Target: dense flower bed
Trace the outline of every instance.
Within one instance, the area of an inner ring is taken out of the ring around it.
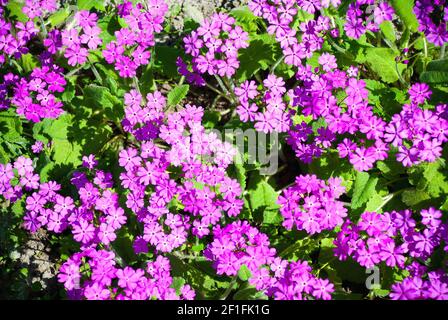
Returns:
[[[0,297],[58,299],[267,299],[448,299],[448,167],[448,61],[446,57],[448,3],[444,0],[249,0],[246,6],[188,19],[182,32],[172,28],[172,21],[180,9],[161,0],[104,2],[78,0],[74,5],[54,0],[0,1],[0,262],[2,286]],[[38,233],[49,243],[57,276],[48,282],[51,291],[36,283],[33,269],[20,267],[20,251],[25,241]]]

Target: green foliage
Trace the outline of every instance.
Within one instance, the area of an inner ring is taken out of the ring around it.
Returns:
[[[158,89],[167,97],[168,105],[165,112],[182,109],[184,100],[204,108],[203,126],[207,129],[253,129],[253,122],[242,123],[235,110],[234,96],[215,96],[212,86],[217,85],[214,77],[203,76],[210,86],[200,88],[186,83],[177,70],[176,61],[179,57],[188,61],[181,38],[196,29],[205,18],[203,13],[191,4],[172,4],[161,33],[156,35],[149,64],[138,68],[135,78],[120,78],[113,64],[106,63],[102,54],[106,44],[116,39],[115,32],[128,25],[125,20],[117,15],[115,5],[106,1],[94,0],[79,0],[72,2],[61,1],[58,10],[32,19],[40,33],[30,41],[28,51],[15,60],[8,56],[2,66],[2,75],[10,72],[26,78],[41,64],[38,57],[46,32],[65,29],[78,9],[97,13],[102,44],[97,50],[89,50],[89,61],[78,68],[69,66],[63,52],[53,55],[55,63],[63,67],[67,83],[64,92],[55,94],[63,103],[64,113],[57,119],[46,119],[36,124],[16,114],[16,105],[0,112],[0,163],[10,162],[22,155],[32,158],[42,183],[53,179],[62,185],[62,194],[78,197],[70,180],[75,170],[80,170],[82,155],[95,154],[100,162],[100,168],[112,173],[116,192],[123,208],[127,208],[127,190],[123,190],[119,178],[123,170],[118,164],[118,154],[124,147],[138,147],[140,142],[125,130],[123,101],[125,93],[136,88],[143,96]],[[443,210],[444,222],[448,210],[447,149],[439,160],[433,163],[423,163],[407,168],[397,161],[393,145],[387,159],[380,161],[369,172],[357,172],[347,159],[340,158],[336,146],[344,136],[338,136],[331,147],[309,164],[298,161],[291,147],[285,143],[286,134],[280,134],[281,146],[257,145],[259,153],[271,148],[280,150],[280,169],[271,176],[264,176],[259,172],[262,165],[247,152],[240,155],[242,162],[232,163],[225,172],[240,183],[244,205],[239,217],[230,217],[223,214],[220,225],[244,219],[265,234],[280,258],[293,262],[300,260],[308,263],[316,276],[330,281],[335,285],[334,299],[388,299],[392,284],[403,279],[408,273],[381,264],[381,283],[370,291],[365,288],[366,269],[350,258],[342,262],[334,256],[335,243],[340,227],[311,235],[303,231],[285,229],[277,202],[279,194],[292,183],[297,175],[314,174],[320,179],[341,178],[346,191],[340,198],[348,212],[348,217],[355,223],[364,211],[380,212],[409,209],[415,212],[430,206]],[[332,28],[339,29],[341,36],[324,35],[323,47],[302,61],[303,65],[321,69],[319,58],[323,52],[334,53],[341,71],[356,65],[369,92],[368,101],[375,114],[388,121],[409,102],[408,87],[418,81],[428,83],[433,91],[431,100],[421,107],[431,109],[448,101],[448,59],[444,59],[444,51],[426,41],[423,34],[418,32],[418,22],[413,11],[415,0],[390,0],[398,19],[382,22],[379,32],[369,31],[358,39],[351,39],[344,35],[345,14],[352,0],[343,0],[339,7],[324,8],[315,15],[299,10],[291,25],[296,29],[299,43],[303,33],[299,30],[300,24],[322,14],[329,15]],[[170,253],[161,253],[170,259],[172,271],[172,286],[179,295],[181,287],[188,284],[195,288],[198,299],[262,300],[269,297],[248,283],[253,274],[247,265],[242,265],[234,277],[218,275],[215,266],[205,253],[213,238],[212,234],[199,239],[188,233],[188,242]],[[269,24],[266,19],[253,14],[246,5],[228,12],[249,35],[249,47],[239,50],[239,66],[235,76],[220,83],[229,92],[246,80],[256,81],[259,90],[264,79],[271,73],[284,78],[287,90],[303,85],[295,76],[298,69],[284,63],[284,54],[275,36],[267,32]],[[17,253],[29,239],[22,225],[26,207],[25,197],[13,203],[0,198],[0,298],[45,298],[63,295],[58,292],[61,286],[49,294],[37,282],[29,283],[33,270],[18,263]],[[133,249],[135,238],[143,232],[135,214],[126,213],[128,219],[109,248],[116,256],[117,266],[140,268],[155,257],[154,252],[136,254]],[[57,267],[80,248],[68,233],[47,236]],[[13,0],[6,3],[5,21],[29,21],[23,10],[23,1]],[[327,124],[324,118],[316,119],[304,115],[300,106],[294,116],[294,125],[303,121],[310,123],[314,134]],[[431,271],[444,267],[446,256],[442,248],[437,248],[426,264]],[[166,207],[170,212],[183,215],[185,207],[176,196]],[[334,96],[345,113],[346,92],[340,89]],[[169,166],[177,183],[184,183],[181,167]],[[182,32],[170,24],[182,13],[186,14]],[[39,154],[33,154],[30,149],[36,140],[43,142],[46,148]],[[11,85],[3,94],[9,98],[14,90]],[[361,145],[365,136],[359,135],[353,140]],[[170,148],[156,138],[155,143],[161,148]],[[192,180],[196,188],[203,189],[205,184]],[[211,191],[217,192],[219,185]]]
[[[239,270],[238,272],[238,276],[240,280],[245,281],[246,281],[252,276],[251,272],[246,265],[242,265]]]
[[[368,201],[372,197],[376,194],[376,186],[378,182],[378,178],[371,176],[366,172],[358,172],[355,180],[353,190],[353,194],[351,204],[352,209],[356,209],[359,208]]]
[[[261,176],[257,173],[254,173],[251,177],[248,184],[247,189],[249,193],[249,201],[251,210],[254,211],[258,209],[278,209],[277,200],[277,193],[271,185]]]
[[[253,36],[250,40],[249,47],[241,51],[239,58],[241,67],[237,71],[236,78],[240,83],[252,77],[260,70],[266,70],[280,57],[277,53],[277,44],[274,37],[267,34],[264,34],[259,36]]]
[[[95,9],[100,11],[104,11],[105,9],[105,2],[101,0],[78,0],[77,3],[77,5],[78,9],[83,10],[90,10],[94,8]]]
[[[188,93],[190,86],[188,85],[179,85],[172,89],[168,94],[167,98],[167,102],[168,106],[173,106],[177,105],[185,98]]]
[[[396,82],[399,78],[398,72],[402,72],[404,65],[396,63],[395,59],[398,54],[391,49],[385,48],[368,48],[365,52],[365,62],[368,64],[372,71],[376,73],[381,79],[383,81],[387,83],[391,83]]]
[[[418,22],[416,17],[413,11],[414,4],[414,0],[392,0],[390,1],[396,13],[400,18],[406,28],[410,29],[412,32],[416,32],[418,27]]]

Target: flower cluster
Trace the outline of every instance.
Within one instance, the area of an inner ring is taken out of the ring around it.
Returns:
[[[246,221],[238,221],[227,225],[224,227],[216,226],[213,230],[214,239],[204,252],[204,256],[213,262],[213,265],[219,275],[223,275],[233,276],[237,274],[241,266],[244,265],[253,273],[258,272],[261,266],[270,264],[274,262],[275,253],[275,249],[269,247],[269,238],[264,234],[259,232],[257,228],[253,227]],[[269,277],[265,278],[269,281]],[[264,284],[262,287],[266,287]]]
[[[204,82],[200,75],[201,74],[217,75],[230,78],[235,73],[239,66],[238,51],[249,46],[248,39],[248,33],[244,31],[241,27],[235,24],[235,19],[224,13],[217,13],[202,22],[199,28],[184,38],[185,52],[192,57],[192,64],[193,72],[189,71],[186,64],[179,58],[177,62],[179,72],[191,83],[204,86]]]
[[[347,214],[347,210],[344,206],[342,202],[337,200],[345,191],[345,187],[341,185],[341,178],[330,178],[328,181],[320,180],[315,175],[297,176],[294,185],[284,190],[277,200],[280,206],[280,212],[284,218],[283,226],[290,231],[294,227],[298,230],[304,230],[310,234],[318,233],[324,230],[331,230],[338,226],[342,225]]]
[[[25,0],[25,4],[22,9],[23,13],[27,15],[30,19],[34,19],[34,18],[43,16],[45,14],[51,13],[56,11],[58,8],[57,1],[55,0]]]
[[[165,14],[168,10],[167,4],[162,0],[149,0],[147,4],[137,3],[134,7],[131,1],[126,1],[118,7],[119,16],[124,19],[128,26],[115,32],[116,40],[108,43],[103,51],[103,55],[106,61],[110,64],[115,64],[115,68],[121,77],[127,78],[135,76],[139,66],[148,64],[151,56],[150,48],[155,45],[155,33],[161,32]]]
[[[63,112],[61,103],[54,94],[63,92],[66,82],[63,73],[63,69],[56,65],[48,52],[44,51],[39,57],[40,67],[35,67],[32,72],[28,77],[21,77],[11,72],[5,72],[2,76],[3,80],[0,86],[0,109],[6,109],[13,105],[17,106],[16,113],[33,122],[38,122],[45,118],[56,118]],[[38,34],[38,30],[32,20],[25,22],[17,22],[14,24],[3,19],[3,10],[0,10],[2,17],[0,17],[0,65],[4,64],[7,59],[18,59],[29,51],[27,46],[34,37]],[[51,12],[56,9],[54,1],[34,1],[28,0],[23,8],[23,12],[27,14],[30,19],[45,12]],[[0,3],[1,7],[7,3]]]
[[[332,298],[333,286],[328,280],[320,279],[312,274],[312,270],[308,263],[300,261],[292,262],[276,257],[276,250],[271,248],[268,236],[252,226],[246,221],[237,221],[222,227],[216,226],[213,231],[214,241],[204,250],[204,256],[213,262],[218,274],[224,274],[230,276],[235,276],[243,265],[250,271],[249,284],[253,285],[257,290],[262,291],[267,295],[279,300],[301,300],[310,297],[327,300]]]
[[[54,119],[59,117],[63,112],[63,105],[54,94],[59,93],[63,93],[66,82],[63,73],[63,69],[52,62],[52,58],[44,54],[41,57],[42,67],[38,67],[33,70],[29,77],[25,77],[21,78],[12,74],[5,75],[6,84],[14,84],[13,96],[10,100],[12,104],[17,106],[16,113],[22,115],[27,119],[34,122],[39,122],[45,118],[50,118]]]
[[[240,187],[236,180],[227,177],[225,170],[232,161],[237,151],[229,143],[221,141],[215,133],[207,133],[201,123],[203,108],[187,105],[184,110],[166,115],[163,111],[167,100],[158,92],[147,95],[145,107],[141,108],[142,96],[134,90],[125,95],[126,117],[123,122],[125,130],[133,132],[136,138],[142,142],[138,150],[132,147],[121,150],[119,163],[125,170],[120,177],[123,187],[129,191],[126,204],[137,216],[138,221],[144,223],[144,236],[139,240],[138,251],[144,252],[149,244],[162,252],[168,252],[185,244],[190,228],[193,235],[201,238],[209,234],[210,228],[221,220],[224,211],[231,217],[238,215],[243,205]]]
[[[442,271],[433,271],[428,273],[427,278],[429,280],[423,280],[422,277],[416,276],[406,278],[401,282],[393,284],[391,288],[390,298],[394,300],[418,300],[425,299],[448,300],[448,276]]]
[[[387,21],[392,21],[394,13],[394,9],[389,5],[387,1],[382,1],[378,3],[374,0],[357,0],[350,4],[346,16],[346,22],[344,26],[347,36],[358,40],[367,31],[377,32],[382,22]]]
[[[312,162],[313,158],[321,156],[324,150],[330,148],[335,141],[340,158],[347,158],[357,171],[366,171],[372,168],[376,162],[387,158],[390,150],[391,145],[397,147],[396,159],[406,167],[424,161],[433,162],[441,156],[442,146],[447,140],[447,122],[443,115],[445,111],[446,105],[438,106],[435,111],[427,109],[423,110],[420,106],[432,95],[428,85],[418,83],[413,85],[409,90],[410,99],[411,103],[403,106],[401,113],[393,115],[391,122],[386,122],[380,117],[374,114],[373,109],[368,103],[368,92],[365,81],[356,79],[358,70],[352,67],[345,71],[337,69],[336,59],[332,54],[324,53],[319,58],[319,63],[323,72],[319,73],[318,69],[312,71],[310,66],[300,66],[296,76],[303,84],[288,91],[291,101],[291,108],[298,107],[304,116],[311,117],[311,121],[303,121],[291,127],[287,141],[295,151],[298,158],[306,163]],[[322,119],[325,123],[315,126],[317,121]],[[338,99],[342,91],[344,99]]]
[[[20,155],[13,163],[0,164],[0,196],[13,203],[22,198],[24,189],[26,191],[30,191],[38,189],[40,184],[40,179],[38,174],[34,173],[33,161],[30,159]]]
[[[437,249],[448,251],[448,246],[441,247],[442,243],[448,240],[448,225],[441,220],[442,212],[433,208],[421,210],[419,215],[414,215],[410,210],[387,212],[380,214],[373,212],[364,212],[357,223],[352,223],[349,219],[344,223],[334,242],[335,246],[335,254],[341,261],[351,257],[364,267],[370,268],[383,262],[388,266],[407,270],[414,279],[420,278],[420,291],[424,288],[421,278],[426,277],[429,270],[426,263]],[[412,289],[412,285],[409,286],[409,279],[403,283],[395,285],[395,291]],[[438,288],[447,287],[447,279],[438,278],[434,280],[444,283],[437,283]],[[432,298],[438,298],[428,286]],[[447,291],[440,293],[447,295]],[[429,278],[434,278],[429,274]]]
[[[387,158],[388,147],[382,140],[385,123],[381,118],[373,114],[373,108],[368,105],[368,93],[364,80],[356,80],[357,69],[353,67],[346,71],[337,70],[336,58],[332,54],[324,53],[319,59],[319,63],[324,72],[319,73],[319,69],[312,71],[310,66],[300,66],[296,76],[303,84],[292,89],[288,92],[291,100],[291,106],[300,108],[302,115],[315,120],[324,119],[323,125],[304,120],[291,128],[287,142],[295,150],[297,157],[306,163],[310,163],[314,158],[319,156],[336,141],[337,135],[354,135],[358,132],[365,134],[368,139],[375,140],[369,147],[364,139],[360,141],[363,145],[359,146],[353,141],[347,138],[338,144],[338,150],[341,158],[348,157],[350,162],[357,170],[362,171],[370,169],[376,161]],[[346,97],[342,101],[338,101],[337,94],[342,92]]]
[[[446,0],[418,0],[415,2],[414,13],[416,14],[419,24],[418,30],[425,33],[427,40],[437,46],[441,47],[448,42],[448,32],[447,28],[448,12],[448,4]]]
[[[44,40],[44,44],[47,48],[48,51],[54,54],[59,50],[64,51],[64,57],[68,59],[67,63],[71,66],[82,65],[88,60],[89,50],[95,50],[101,45],[102,41],[99,36],[101,31],[97,24],[98,19],[97,15],[86,10],[81,10],[75,14],[73,21],[61,32],[59,30],[55,29],[49,32],[48,37]]]
[[[28,52],[27,44],[31,39],[37,35],[38,31],[33,21],[21,22],[16,22],[13,24],[5,19],[3,7],[6,5],[7,1],[0,1],[0,65],[4,64],[7,58],[18,59],[24,54]]]
[[[44,227],[48,230],[57,233],[62,233],[67,227],[71,229],[74,240],[78,242],[84,247],[94,247],[99,244],[108,245],[116,239],[116,232],[127,220],[124,211],[118,204],[118,194],[110,190],[113,186],[110,174],[99,170],[95,170],[91,182],[86,173],[77,171],[72,178],[72,182],[78,190],[79,200],[78,206],[71,197],[60,196],[57,192],[61,186],[53,182],[41,185],[38,190],[26,198],[26,203],[25,228],[34,233],[39,228]],[[96,164],[96,159],[92,155],[84,158],[84,166],[89,170],[93,171]]]
[[[255,81],[246,81],[239,86],[235,88],[235,93],[239,100],[240,104],[236,110],[239,117],[242,122],[255,121],[254,127],[258,131],[266,133],[274,132],[286,132],[290,129],[291,121],[290,116],[287,110],[287,104],[284,100],[284,94],[286,91],[284,79],[271,74],[263,82],[264,87],[262,90],[265,94],[260,98],[260,93],[257,88]],[[260,106],[266,104],[265,111],[258,112]]]
[[[411,99],[411,103],[403,106],[402,110],[399,114],[395,114],[389,124],[385,127],[384,138],[385,142],[398,148],[397,159],[405,166],[411,166],[419,163],[423,161],[433,162],[442,156],[442,144],[448,141],[448,120],[443,117],[446,110],[446,105],[439,105],[436,110],[422,109],[419,105],[424,103],[432,95],[428,85],[420,83],[417,83],[410,87],[409,94]]]
[[[311,58],[314,52],[321,50],[324,41],[323,37],[326,32],[330,31],[330,18],[325,16],[320,16],[316,19],[312,19],[305,21],[301,20],[299,12],[303,10],[311,14],[325,7],[329,7],[331,1],[323,1],[317,0],[313,1],[303,0],[296,1],[292,0],[282,1],[256,0],[249,1],[249,7],[254,14],[267,20],[268,24],[267,30],[269,34],[275,35],[276,40],[279,42],[283,52],[285,63],[297,67],[301,65],[303,59]],[[302,21],[299,26],[299,30],[295,29],[294,24],[297,20]],[[336,6],[340,4],[340,0],[331,0],[332,4]],[[300,35],[300,42],[298,38]]]
[[[171,267],[168,259],[162,256],[158,256],[154,261],[147,262],[146,269],[140,268],[123,267],[117,266],[115,252],[107,250],[97,250],[93,248],[88,248],[72,256],[61,266],[58,277],[58,281],[62,283],[67,290],[68,297],[72,299],[105,300],[146,300],[154,298],[161,300],[177,300],[179,299],[190,300],[194,299],[195,293],[189,285],[183,285],[179,288],[180,294],[176,294],[176,289],[172,287],[173,281],[170,272]]]

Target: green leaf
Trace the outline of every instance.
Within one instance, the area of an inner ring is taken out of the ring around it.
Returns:
[[[379,207],[383,204],[383,197],[377,193],[375,193],[367,202],[366,206],[365,211],[374,212],[376,212]]]
[[[186,84],[182,85],[181,85],[174,88],[168,93],[167,100],[169,106],[174,106],[179,104],[187,95],[190,87]]]
[[[237,180],[240,185],[241,189],[244,191],[246,187],[246,179],[247,181],[246,174],[246,170],[243,164],[241,163],[234,163],[234,164],[232,167],[233,171],[233,175]]]
[[[448,183],[446,179],[448,173],[445,162],[442,158],[437,161],[432,163],[423,163],[410,169],[409,170],[410,176],[409,180],[416,188],[416,189],[425,191],[430,196],[434,197],[438,197],[442,194],[448,193]]]
[[[258,29],[257,23],[260,19],[260,18],[254,15],[250,9],[246,6],[242,7],[238,7],[231,10],[229,14],[233,17],[234,17],[238,24],[242,26],[244,30],[250,33],[255,33]]]
[[[263,224],[272,224],[277,225],[279,224],[283,221],[283,217],[278,210],[264,210],[263,215]]]
[[[233,293],[232,299],[235,300],[267,300],[268,298],[264,293],[257,290],[256,289],[256,288],[252,286],[248,286],[248,287],[241,289],[234,294]]]
[[[185,279],[181,277],[173,277],[171,287],[175,289],[177,294],[179,295],[180,294],[180,290],[182,286],[186,283]]]
[[[100,35],[100,37],[103,41],[106,44],[110,42],[115,39],[115,32],[121,29],[121,26],[117,16],[115,15],[112,16],[109,15],[102,17],[98,20],[98,26],[100,27],[102,31]]]
[[[0,144],[0,163],[5,164],[9,162],[10,160],[9,156],[8,155],[5,151],[3,147]]]
[[[50,23],[53,28],[61,24],[66,21],[67,18],[70,14],[70,9],[67,7],[65,7],[52,14],[48,19]]]
[[[426,70],[427,71],[441,71],[448,72],[448,59],[437,59],[439,60],[434,60],[428,63]]]
[[[154,72],[161,74],[170,78],[178,78],[179,76],[176,63],[177,58],[181,55],[182,51],[178,48],[171,46],[166,46],[156,45],[154,51],[155,49],[155,57],[153,57],[154,68]]]
[[[115,121],[121,121],[124,113],[122,101],[112,94],[108,88],[101,86],[91,84],[85,87],[83,91],[84,95],[84,100],[87,106],[91,107],[93,111],[94,110],[103,110],[108,118]]]
[[[243,264],[240,268],[238,272],[238,276],[242,281],[246,281],[252,276],[251,272],[246,265]]]
[[[403,192],[402,197],[402,201],[408,206],[412,207],[431,198],[426,192],[419,190],[414,189],[416,190],[407,190]]]
[[[51,140],[53,144],[53,152],[54,150],[53,159],[56,164],[70,164],[77,165],[81,163],[81,147],[79,144],[75,144],[69,141],[67,136],[69,127],[72,123],[73,116],[69,114],[65,114],[53,121],[48,120],[50,119],[45,119],[46,124],[45,124],[43,129],[43,133],[51,137]]]
[[[276,202],[278,197],[277,193],[273,187],[257,173],[256,173],[251,176],[248,187],[249,195],[249,200],[250,206],[253,212],[259,208],[264,209],[278,209],[279,207]]]
[[[442,205],[440,209],[446,211],[448,211],[448,198],[447,198],[443,205]]]
[[[195,245],[192,246],[192,250],[195,252],[201,252],[204,248],[204,244],[200,243],[201,244]]]
[[[366,172],[358,172],[356,178],[354,185],[351,205],[352,209],[356,209],[361,207],[365,203],[372,197],[373,197],[376,192],[375,188],[378,181],[378,177],[372,177]]]
[[[33,55],[29,53],[22,55],[20,61],[21,59],[21,64],[25,72],[30,72],[35,69],[38,65],[38,60],[35,55]]]
[[[414,0],[390,0],[391,4],[395,10],[396,14],[398,15],[405,25],[408,28],[413,32],[417,32],[418,26],[419,24],[417,19],[416,16],[413,11],[414,5]]]
[[[10,10],[11,14],[10,12],[11,17],[16,17],[17,20],[21,22],[26,22],[30,19],[23,13],[22,9],[24,5],[24,1],[13,0],[8,2],[6,7]]]
[[[394,24],[390,21],[385,21],[381,23],[380,28],[385,37],[392,42],[395,42],[396,40],[396,32]]]
[[[239,7],[235,8],[230,11],[230,15],[235,18],[236,21],[244,23],[259,20],[260,18],[254,15],[252,11],[246,6],[242,6],[244,7]]]
[[[77,3],[78,10],[90,10],[93,8],[94,8],[100,11],[105,11],[105,1],[99,0],[78,0]]]
[[[395,59],[397,54],[394,50],[387,48],[369,48],[365,50],[366,54],[366,62],[370,67],[383,81],[387,83],[391,83],[396,82],[399,78],[396,67],[396,63]],[[399,64],[399,71],[404,69],[404,65],[403,64]]]
[[[379,170],[383,173],[383,177],[391,179],[396,177],[406,172],[403,166],[398,162],[394,159],[391,161],[386,160],[384,161],[378,161],[376,165]]]
[[[430,84],[444,84],[448,83],[448,71],[424,71],[420,76],[420,81],[423,82]]]
[[[239,58],[240,62],[240,66],[236,73],[236,77],[240,83],[241,82],[251,78],[254,74],[260,70],[267,70],[276,60],[274,47],[275,43],[275,39],[269,35],[263,35],[263,37],[253,37],[250,42],[249,47],[241,51]]]

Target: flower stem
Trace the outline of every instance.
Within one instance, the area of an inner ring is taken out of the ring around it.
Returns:
[[[276,69],[284,59],[285,57],[283,54],[275,63],[272,67],[270,71],[271,75],[272,74],[274,73]]]
[[[444,59],[446,50],[446,43],[441,47],[440,54],[440,59]]]
[[[207,83],[206,84],[207,88],[208,88],[220,96],[224,98],[230,102],[232,103],[232,101],[227,95],[216,88]]]
[[[177,251],[172,253],[178,258],[182,260],[189,260],[202,261],[206,261],[208,260],[204,257],[192,255],[186,255],[180,252]]]
[[[279,256],[283,258],[286,257],[297,249],[301,247],[303,245],[303,241],[306,240],[310,239],[309,237],[305,237],[305,238],[300,239],[293,244],[288,247],[282,251],[279,255]]]
[[[228,288],[226,290],[220,298],[220,300],[226,300],[226,299],[232,291],[233,287],[237,281],[238,275],[235,275],[231,281]]]
[[[89,63],[93,73],[94,73],[96,79],[101,85],[103,82],[103,81],[99,73],[98,72],[98,71],[94,65],[94,63],[90,60],[92,59],[88,58]]]

